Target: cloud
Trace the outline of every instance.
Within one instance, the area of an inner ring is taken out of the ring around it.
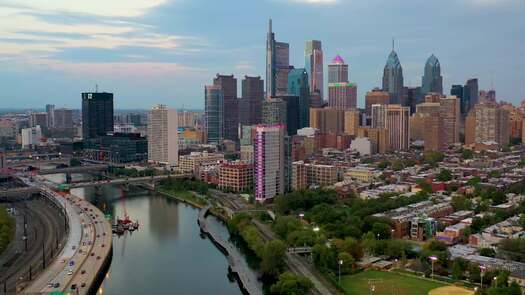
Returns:
[[[23,7],[36,10],[45,11],[90,14],[104,16],[113,16],[134,17],[143,15],[149,10],[160,5],[164,4],[167,0],[97,0],[83,1],[61,0],[5,0],[0,2],[2,5],[14,7]]]

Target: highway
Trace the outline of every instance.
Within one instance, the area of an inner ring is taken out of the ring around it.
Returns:
[[[100,210],[88,202],[73,195],[61,196],[47,188],[48,183],[41,180],[35,180],[34,185],[40,186],[45,194],[52,196],[66,208],[70,227],[67,243],[57,259],[37,278],[31,284],[24,292],[28,294],[35,293],[49,293],[55,291],[73,291],[77,294],[87,294],[100,274],[112,252],[112,238],[111,225],[104,217]]]
[[[20,230],[17,229],[16,237],[17,241],[4,253],[0,259],[0,282],[6,282],[6,288],[9,293],[17,291],[25,285],[30,278],[30,270],[33,277],[38,273],[41,272],[44,265],[44,254],[47,264],[58,251],[59,246],[63,243],[63,239],[65,236],[65,228],[63,216],[56,207],[52,206],[49,202],[43,199],[28,200],[30,201],[19,202],[12,205],[15,209],[17,213],[17,226],[21,226]],[[27,223],[26,233],[27,241],[27,252],[25,249],[24,232],[23,228],[25,219]]]
[[[187,174],[177,174],[173,175],[160,175],[156,176],[136,177],[123,178],[103,180],[84,182],[80,182],[69,184],[70,189],[77,188],[107,185],[124,184],[144,182],[155,181],[161,180],[169,177],[176,178],[184,178],[190,176]]]

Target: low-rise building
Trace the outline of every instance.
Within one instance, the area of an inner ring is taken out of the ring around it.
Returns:
[[[195,173],[196,169],[201,163],[210,162],[216,163],[220,161],[224,160],[224,155],[217,153],[209,153],[205,151],[203,152],[193,152],[188,155],[181,155],[179,158],[179,170],[186,173]]]
[[[253,163],[247,163],[240,161],[233,162],[222,162],[219,166],[218,170],[219,180],[218,188],[225,190],[231,190],[235,192],[239,192],[248,190],[252,189],[253,185]]]
[[[347,180],[355,180],[368,183],[372,182],[379,177],[380,173],[380,172],[375,169],[370,167],[358,166],[357,167],[353,167],[348,169],[345,174],[344,179]]]
[[[292,162],[292,189],[297,190],[304,189],[313,186],[317,186],[322,187],[331,185],[337,182],[337,167],[332,165],[327,165],[311,163],[306,163],[302,161]]]

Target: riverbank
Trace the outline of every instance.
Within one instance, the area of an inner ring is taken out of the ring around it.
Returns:
[[[171,189],[159,188],[154,191],[166,197],[175,199],[182,202],[197,208],[201,209],[205,207],[207,202],[204,198],[199,197],[194,193],[187,191],[176,191]]]

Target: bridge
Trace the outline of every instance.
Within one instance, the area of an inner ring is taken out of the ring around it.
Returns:
[[[69,185],[70,189],[76,188],[93,187],[97,187],[105,185],[113,185],[122,184],[126,185],[134,183],[141,183],[156,182],[168,178],[188,178],[192,175],[185,173],[182,174],[161,175],[155,176],[137,177],[129,178],[125,178],[102,180],[85,182],[81,182],[73,183]]]
[[[19,187],[17,188],[13,188],[2,190],[0,190],[0,201],[3,200],[8,201],[12,201],[12,198],[16,197],[17,198],[26,198],[36,193],[39,193],[40,191],[38,188],[34,187]]]
[[[201,231],[208,235],[214,244],[222,251],[226,254],[230,270],[236,274],[240,282],[240,284],[249,295],[262,295],[262,285],[250,269],[245,259],[234,246],[223,238],[220,234],[216,233],[212,227],[209,227],[206,219],[206,215],[212,206],[208,205],[201,209],[198,218],[198,223],[201,229]]]
[[[38,170],[38,172],[37,173],[41,175],[58,174],[65,173],[63,174],[80,173],[84,173],[98,171],[104,171],[108,169],[110,167],[107,165],[87,165],[85,166],[68,167],[62,168],[50,169],[46,169]]]

